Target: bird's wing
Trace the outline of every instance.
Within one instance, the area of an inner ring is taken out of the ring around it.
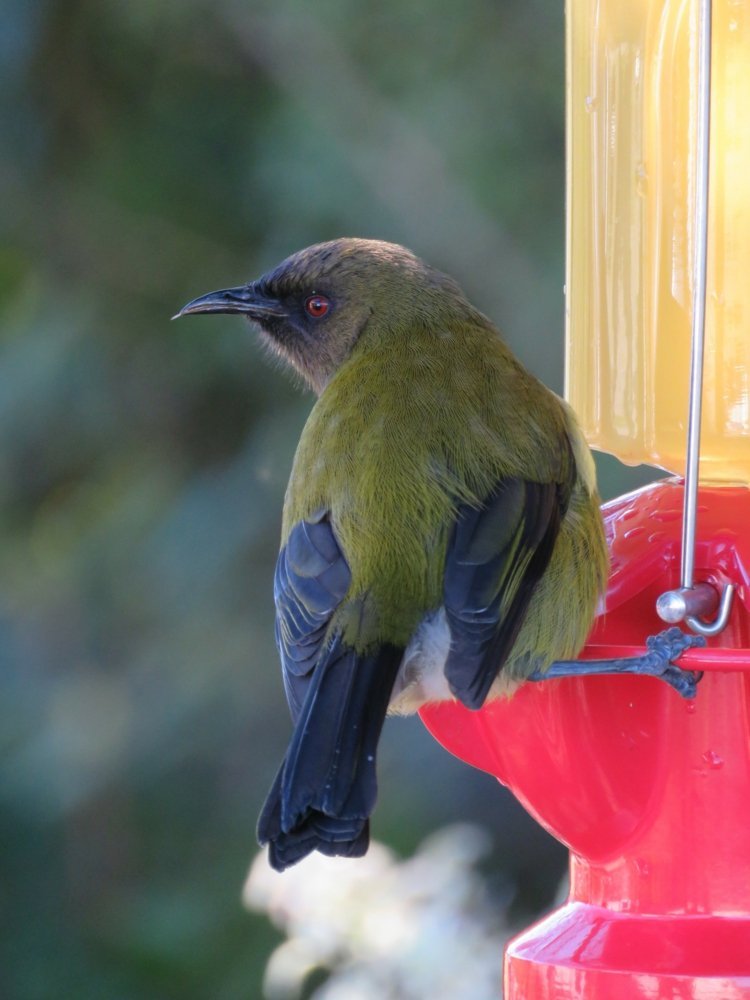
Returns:
[[[465,504],[459,507],[447,550],[444,580],[444,604],[451,635],[451,644],[445,667],[445,674],[454,695],[469,708],[479,708],[512,649],[526,614],[534,589],[548,565],[569,499],[572,483],[539,483],[509,476],[500,480],[480,508]],[[571,476],[576,470],[571,460]]]
[[[279,557],[275,579],[276,629],[286,691],[295,727],[285,759],[264,805],[258,824],[259,842],[269,844],[269,862],[280,871],[314,850],[331,855],[360,856],[368,845],[368,817],[374,805],[377,790],[375,765],[377,745],[404,649],[385,643],[362,652],[348,644],[332,622],[336,609],[345,601],[351,578],[348,563],[336,539],[327,514],[314,521],[299,521],[292,529]]]
[[[297,722],[314,667],[323,648],[331,618],[347,593],[351,579],[349,566],[335,537],[328,516],[324,514],[315,521],[300,521],[292,529],[278,557],[274,581],[274,597],[276,608],[276,640],[281,659],[286,694],[293,720]]]

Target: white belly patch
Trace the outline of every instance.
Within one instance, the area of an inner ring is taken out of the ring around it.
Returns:
[[[443,672],[450,645],[450,632],[445,613],[442,608],[423,619],[406,649],[393,690],[389,710],[391,714],[411,714],[425,703],[454,699]]]

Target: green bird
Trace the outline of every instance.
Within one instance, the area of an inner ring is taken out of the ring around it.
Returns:
[[[427,702],[455,698],[473,710],[527,681],[573,673],[636,671],[662,676],[687,697],[695,691],[695,677],[670,664],[694,640],[673,629],[652,641],[645,657],[596,664],[568,662],[583,647],[606,583],[608,559],[592,457],[571,409],[521,366],[490,321],[471,304],[455,282],[399,245],[364,239],[340,239],[303,249],[251,284],[210,293],[188,303],[179,314],[239,313],[256,323],[265,344],[303,378],[318,396],[300,439],[285,499],[280,553],[275,576],[276,635],[295,732],[258,822],[259,841],[268,844],[271,864],[280,871],[314,850],[330,855],[359,856],[367,850],[370,817],[376,798],[376,750],[386,712],[409,713]]]

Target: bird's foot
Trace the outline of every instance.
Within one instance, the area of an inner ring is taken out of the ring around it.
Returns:
[[[706,646],[706,641],[703,636],[687,634],[675,626],[645,640],[648,653],[642,656],[604,660],[562,661],[553,663],[545,670],[535,670],[527,679],[533,681],[539,681],[569,676],[609,675],[616,674],[636,674],[660,678],[676,690],[683,698],[690,699],[696,697],[698,681],[702,678],[702,672],[684,670],[673,663],[688,649]]]
[[[703,672],[683,669],[673,664],[687,649],[704,647],[707,641],[703,636],[689,634],[676,627],[672,627],[646,639],[647,653],[643,659],[643,667],[632,672],[660,677],[672,686],[683,697],[687,699],[694,698],[697,691],[697,684],[703,676]]]

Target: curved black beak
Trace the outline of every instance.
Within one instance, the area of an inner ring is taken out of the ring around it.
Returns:
[[[172,319],[203,313],[232,313],[243,314],[252,319],[261,320],[265,317],[286,315],[286,311],[278,300],[259,294],[254,284],[250,284],[233,288],[218,290],[189,301]]]

